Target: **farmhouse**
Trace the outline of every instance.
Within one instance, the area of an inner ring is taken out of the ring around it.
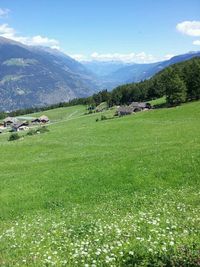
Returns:
[[[16,118],[12,117],[8,117],[4,119],[3,124],[4,122],[4,127],[6,127],[14,124],[18,122],[18,120]]]
[[[49,118],[47,116],[43,115],[39,118],[41,123],[45,123],[49,122]]]
[[[139,102],[133,102],[128,106],[122,106],[118,107],[117,114],[118,116],[122,116],[131,114],[137,112],[145,110],[147,110],[151,109],[151,105],[149,103]]]
[[[137,112],[139,111],[151,109],[151,105],[150,103],[142,102],[132,102],[129,107],[131,107],[133,110],[133,112]]]
[[[22,130],[26,130],[30,129],[27,127],[28,125],[26,121],[25,122],[17,123],[13,124],[12,127],[12,131],[16,132]]]
[[[128,106],[122,106],[118,108],[117,112],[118,116],[122,116],[132,114],[134,112],[132,107]]]
[[[42,124],[47,123],[49,122],[49,118],[47,116],[43,115],[42,116],[33,120],[32,119],[32,123],[44,123]]]

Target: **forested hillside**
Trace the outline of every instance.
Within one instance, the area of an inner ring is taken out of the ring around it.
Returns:
[[[164,96],[166,96],[167,104],[172,106],[177,105],[181,103],[194,100],[198,100],[200,97],[200,58],[197,57],[187,61],[175,64],[163,70],[150,79],[142,82],[136,83],[132,83],[123,85],[116,88],[111,92],[103,91],[93,95],[93,96],[84,100],[82,99],[76,100],[79,102],[92,103],[96,105],[103,101],[107,101],[111,107],[113,105],[128,104],[134,101],[147,101]]]

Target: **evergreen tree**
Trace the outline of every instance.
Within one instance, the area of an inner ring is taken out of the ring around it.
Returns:
[[[193,59],[190,63],[189,61],[187,65],[186,63],[184,69],[183,67],[183,72],[184,80],[187,86],[187,99],[190,100],[196,100],[200,99],[200,61],[197,59]]]
[[[181,79],[177,73],[171,69],[169,69],[169,70],[165,77],[165,90],[167,103],[171,106],[179,105],[181,103],[186,101],[187,89],[185,84],[183,80],[181,80]]]

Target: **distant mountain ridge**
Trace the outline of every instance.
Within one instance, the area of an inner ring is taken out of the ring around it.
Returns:
[[[48,48],[27,46],[17,42],[0,37],[0,110],[10,110],[36,106],[43,106],[66,101],[78,97],[85,97],[92,94],[99,89],[95,74],[92,73],[81,64],[68,56],[56,50]]]
[[[160,62],[143,64],[131,63],[110,62],[92,62],[88,63],[88,62],[84,63],[85,67],[91,70],[93,66],[93,72],[98,75],[100,80],[103,87],[110,89],[117,86],[125,83],[138,82],[147,79],[151,78],[152,76],[160,71],[165,68],[173,64],[188,60],[194,57],[200,57],[200,52],[199,51],[195,52],[191,52],[181,55],[175,56],[168,60]],[[105,65],[107,67],[104,72],[99,75],[99,68],[101,71],[101,67]]]
[[[176,56],[168,60],[161,62],[146,64],[135,64],[125,63],[118,61],[102,62],[96,61],[80,63],[63,53],[57,50],[45,47],[28,46],[2,37],[0,37],[0,110],[7,111],[32,107],[44,106],[62,102],[66,102],[74,98],[87,97],[98,91],[105,89],[110,90],[121,84],[136,82],[150,78],[155,74],[165,68],[175,63],[187,60],[194,57],[200,56],[200,52],[192,52],[182,55]]]
[[[113,73],[118,70],[122,68],[133,64],[123,62],[121,61],[100,61],[94,60],[92,61],[82,61],[81,63],[88,69],[100,77],[104,77],[109,75],[109,74]]]

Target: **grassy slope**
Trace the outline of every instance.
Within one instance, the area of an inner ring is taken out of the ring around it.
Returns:
[[[181,224],[182,228],[190,229],[189,222],[184,221],[185,215],[192,218],[194,235],[180,239],[181,234],[177,231],[177,245],[184,244],[189,246],[193,241],[197,242],[194,226],[198,221],[196,214],[199,207],[198,199],[200,171],[200,102],[195,102],[176,108],[157,110],[111,120],[95,122],[96,118],[102,114],[96,114],[81,116],[85,111],[84,107],[63,108],[44,112],[53,121],[65,120],[49,126],[50,132],[36,136],[32,136],[13,142],[8,142],[6,135],[0,137],[1,155],[0,167],[1,199],[0,214],[2,221],[2,230],[4,238],[2,261],[11,266],[18,263],[30,266],[34,262],[33,257],[29,255],[30,249],[29,244],[38,230],[32,226],[28,232],[30,236],[25,241],[18,237],[16,243],[25,244],[23,248],[18,247],[10,251],[10,245],[14,241],[6,236],[5,231],[13,225],[13,221],[17,220],[21,226],[15,228],[20,237],[23,230],[23,223],[31,224],[39,216],[40,220],[45,222],[41,228],[44,233],[52,230],[51,221],[64,222],[66,227],[78,227],[78,232],[83,228],[83,236],[78,236],[77,240],[84,239],[90,225],[100,219],[107,225],[112,222],[117,223],[122,232],[131,231],[130,226],[136,221],[144,227],[141,234],[147,239],[149,233],[146,226],[140,220],[140,211],[146,212],[148,218],[153,219],[159,213],[163,222],[168,218]],[[73,251],[72,245],[64,249],[55,256],[46,257],[51,254],[52,243],[46,239],[45,246],[41,249],[43,254],[36,261],[36,266],[41,265],[53,259],[57,266],[64,265],[66,259],[68,265],[80,265],[90,261],[87,257],[76,262],[73,257],[66,257],[63,251]],[[143,255],[142,249],[138,249],[138,244],[135,239],[129,243],[125,240],[119,252],[117,249],[115,264],[122,265]],[[99,258],[93,250],[95,260],[101,264],[110,266],[109,260],[105,258]],[[179,204],[186,207],[187,213],[182,215],[178,213],[176,208]],[[61,247],[63,236],[63,229],[59,228],[57,241]],[[75,236],[65,242],[73,245]],[[162,211],[166,203],[169,214]],[[132,256],[131,249],[136,251],[139,256]],[[149,245],[145,243],[142,247],[145,251]],[[123,218],[128,226],[121,225]],[[128,220],[125,219],[128,213],[132,214]],[[165,252],[160,243],[161,254]],[[105,231],[104,241],[109,234]],[[98,235],[95,231],[92,236]],[[118,240],[124,240],[120,236]]]
[[[77,117],[84,114],[85,110],[86,110],[84,106],[82,106],[76,105],[78,106],[74,106],[66,108],[62,108],[54,109],[46,111],[39,112],[31,114],[31,117],[39,117],[42,115],[47,115],[51,121],[66,120]]]
[[[161,105],[166,103],[166,97],[161,97],[163,98],[160,98],[149,101],[150,104],[154,106],[155,105]]]

